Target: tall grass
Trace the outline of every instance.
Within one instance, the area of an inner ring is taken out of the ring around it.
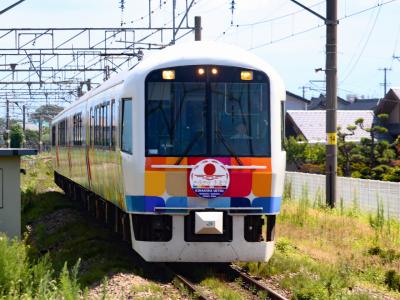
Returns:
[[[281,212],[277,220],[277,233],[276,250],[270,261],[266,263],[246,263],[240,264],[251,273],[263,277],[275,277],[281,286],[292,292],[292,299],[375,299],[387,298],[400,299],[400,221],[389,217],[382,200],[377,197],[377,209],[373,212],[362,212],[358,195],[354,194],[351,204],[346,207],[343,198],[336,209],[327,209],[319,189],[315,195],[310,195],[307,186],[303,186],[300,197],[295,197],[291,184],[286,184],[285,189],[285,195],[291,195],[283,201]],[[369,291],[374,291],[375,297],[368,296]]]
[[[0,235],[0,299],[62,299],[71,300],[80,298],[84,298],[84,294],[81,290],[77,278],[78,274],[79,262],[69,271],[66,264],[62,271],[59,275],[55,274],[47,255],[36,261],[31,261],[28,257],[28,247],[23,242],[15,240],[9,240],[5,235]]]

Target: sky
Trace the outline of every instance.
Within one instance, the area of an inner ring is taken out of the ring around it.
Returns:
[[[202,39],[231,43],[248,50],[264,59],[275,68],[284,80],[286,89],[301,96],[304,88],[305,98],[317,96],[324,91],[325,72],[314,72],[319,68],[325,69],[325,27],[323,21],[298,6],[289,0],[235,0],[233,15],[230,8],[232,0],[196,0],[189,14],[191,27],[195,15],[201,16],[203,28]],[[345,98],[349,95],[368,98],[381,98],[384,93],[383,82],[384,76],[382,68],[391,68],[387,73],[388,87],[400,86],[400,59],[394,59],[393,56],[400,56],[400,0],[339,0],[338,53],[338,95]],[[122,21],[126,27],[134,26],[139,27],[148,25],[148,0],[125,0],[123,13],[120,8],[120,0],[28,0],[0,16],[0,28],[43,27],[120,27]],[[153,26],[172,26],[172,0],[150,0]],[[321,15],[325,15],[325,1],[315,0],[300,0],[305,5],[310,7]],[[185,0],[177,0],[178,21],[185,9]],[[1,0],[0,10],[17,1],[17,0]],[[191,34],[177,41],[179,43],[195,38]],[[149,51],[144,55],[152,55]]]

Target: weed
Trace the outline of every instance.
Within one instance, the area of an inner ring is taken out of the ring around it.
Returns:
[[[377,233],[380,232],[382,232],[382,230],[385,224],[384,208],[382,200],[381,201],[378,197],[377,202],[377,207],[376,214],[374,215],[370,215],[369,220],[370,226],[375,229]]]
[[[290,180],[286,180],[284,186],[283,199],[286,200],[292,200],[292,182]]]
[[[231,300],[236,300],[245,299],[239,293],[226,287],[224,283],[218,279],[214,278],[205,278],[201,283],[201,285],[206,287],[208,288],[215,294],[218,299]]]
[[[292,243],[291,243],[289,239],[282,237],[283,238],[279,238],[276,242],[276,249],[281,252],[284,253],[286,253],[294,249],[294,247]]]
[[[317,191],[316,191],[314,199],[313,208],[325,208],[326,206],[325,202],[326,202],[321,189],[318,187]]]
[[[34,262],[30,261],[28,257],[28,247],[22,242],[15,240],[9,240],[4,236],[0,236],[0,298],[13,299],[54,299],[56,298],[70,300],[79,298],[83,295],[77,281],[78,269],[79,261],[72,269],[70,273],[65,265],[58,279],[54,276],[54,272],[47,255]]]
[[[187,288],[179,279],[175,277],[173,280],[172,284],[179,290],[181,294],[189,298],[191,298],[193,296]],[[195,294],[194,296],[196,296]]]
[[[295,217],[295,221],[298,225],[303,226],[306,224],[308,217],[308,209],[310,208],[310,204],[307,185],[302,187],[302,194],[299,200],[299,203],[297,207],[297,211]]]
[[[393,290],[400,291],[400,275],[394,270],[390,270],[385,273],[385,283],[389,288]]]

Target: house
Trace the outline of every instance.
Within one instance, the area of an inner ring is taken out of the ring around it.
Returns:
[[[288,110],[286,114],[286,126],[285,133],[286,137],[293,136],[302,136],[310,143],[326,143],[326,110],[310,110],[306,111],[296,110]],[[360,118],[364,118],[364,124],[365,128],[371,128],[375,117],[373,110],[337,110],[337,126],[341,128],[342,132],[348,132],[346,128],[350,125],[354,125],[356,120]],[[346,136],[346,141],[360,142],[361,138],[369,138],[370,134],[366,131],[358,128],[354,131],[354,135]]]
[[[386,125],[392,137],[397,137],[400,133],[400,88],[391,88],[387,93],[384,98],[380,100],[375,110],[376,115],[383,114],[388,114],[389,117]]]
[[[340,97],[337,97],[337,110],[374,110],[377,106],[379,98],[368,99],[353,97],[349,97],[348,99],[344,99]],[[326,97],[322,93],[319,97],[315,97],[311,98],[310,103],[308,107],[309,110],[322,110],[326,109]]]
[[[309,105],[311,101],[295,94],[288,91],[287,90],[286,95],[285,111],[290,110],[308,110],[308,105]]]

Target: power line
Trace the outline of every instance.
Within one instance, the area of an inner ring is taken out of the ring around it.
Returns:
[[[379,7],[372,26],[369,32],[366,40],[355,62],[348,72],[340,82],[340,84],[341,84],[347,80],[347,79],[352,73],[357,65],[363,54],[367,46],[373,31],[374,31],[378,18],[380,14],[381,8],[383,6],[376,6]],[[368,10],[363,10],[366,11]]]
[[[248,50],[252,50],[267,46],[268,45],[274,44],[281,41],[312,31],[319,28],[323,27],[323,25],[317,25],[301,31],[294,33],[291,34],[271,41],[254,47],[248,48]],[[352,13],[341,18],[339,18],[339,21],[342,21],[358,15],[366,12],[373,9],[379,8],[379,9],[384,6],[393,2],[400,1],[398,0],[390,0],[385,2],[377,4],[368,8]]]

